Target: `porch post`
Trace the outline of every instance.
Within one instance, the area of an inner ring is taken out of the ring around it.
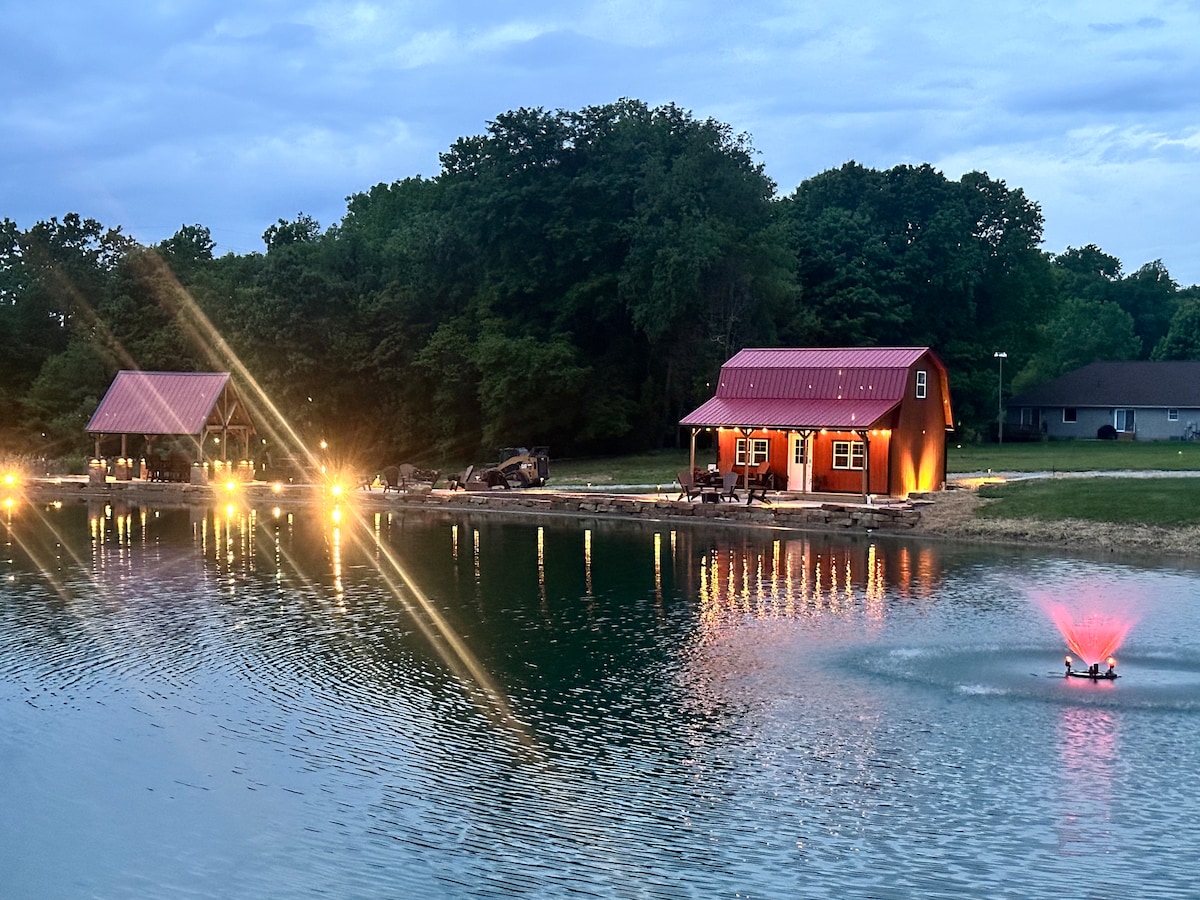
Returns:
[[[691,428],[690,449],[690,472],[695,472],[696,441],[697,435],[700,430],[696,425]]]
[[[754,428],[742,427],[740,430],[744,436],[745,442],[744,465],[743,478],[744,487],[748,490],[750,486],[749,477],[749,472],[751,453],[750,436],[753,432]],[[736,447],[735,449],[735,458],[736,456]]]
[[[867,430],[861,430],[857,432],[864,445],[864,461],[862,481],[862,490],[863,502],[866,503],[869,491],[870,477],[870,444]]]

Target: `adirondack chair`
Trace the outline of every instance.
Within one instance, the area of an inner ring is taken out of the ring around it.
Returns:
[[[735,490],[740,477],[737,472],[732,470],[723,474],[722,479],[722,487],[719,496],[719,500],[727,500],[731,502],[737,502],[739,498]]]
[[[677,479],[682,491],[676,499],[679,500],[686,498],[689,502],[701,496],[700,490],[696,485],[694,473],[681,471],[677,473]]]
[[[447,485],[450,490],[466,490],[474,470],[474,464],[466,468],[458,477],[453,477],[448,479]]]

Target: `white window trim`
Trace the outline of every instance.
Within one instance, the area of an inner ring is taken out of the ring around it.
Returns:
[[[750,458],[749,465],[756,466],[769,460],[769,440],[760,438],[750,439]],[[746,458],[747,438],[738,438],[736,442],[735,455],[735,466],[746,466]]]
[[[916,399],[925,399],[927,396],[928,374],[926,370],[916,370],[916,376],[915,395]]]
[[[1078,408],[1075,407],[1069,408],[1064,407],[1062,413],[1062,422],[1065,424],[1076,424],[1078,421]],[[1069,419],[1067,415],[1069,409],[1074,415]]]
[[[860,471],[864,468],[865,446],[862,441],[833,441],[832,467],[834,470],[851,471]]]
[[[1167,420],[1173,422],[1179,421],[1179,410],[1176,408],[1167,408]]]

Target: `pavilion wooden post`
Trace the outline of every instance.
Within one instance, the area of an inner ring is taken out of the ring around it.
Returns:
[[[696,451],[696,438],[701,429],[694,425],[691,430],[690,451],[690,472],[694,472],[696,467],[695,465]]]

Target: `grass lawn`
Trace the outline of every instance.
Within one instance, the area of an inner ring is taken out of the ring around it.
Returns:
[[[550,474],[550,486],[590,485],[597,486],[630,484],[643,485],[672,484],[678,472],[689,469],[690,450],[663,450],[610,458],[551,459]],[[715,461],[715,452],[710,451],[697,451],[696,466],[704,466]]]
[[[950,474],[979,471],[1050,472],[1074,472],[1096,470],[1151,470],[1186,471],[1200,470],[1200,442],[1156,441],[1042,441],[1026,443],[949,445],[947,467]]]
[[[1153,525],[1168,527],[1200,525],[1200,478],[1102,478],[1041,479],[982,486],[979,490],[980,497],[997,498],[978,512],[984,518],[1030,518],[1047,521],[1069,518],[1100,522]]]

